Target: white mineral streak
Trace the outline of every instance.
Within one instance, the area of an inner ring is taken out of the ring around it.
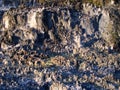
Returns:
[[[75,42],[75,46],[76,48],[80,48],[81,45],[80,42],[81,44],[80,39],[80,35],[75,35],[74,40]]]
[[[3,19],[3,24],[5,29],[9,29],[10,25],[10,21],[9,16],[5,16]]]
[[[39,26],[38,22],[37,18],[38,19],[37,17],[39,17],[41,21],[41,16],[43,15],[41,14],[42,12],[44,10],[44,6],[43,8],[33,9],[29,12],[27,18],[28,18],[27,23],[30,28],[33,28],[38,29],[38,24]],[[38,15],[36,14],[39,13],[40,13],[41,15]]]
[[[109,15],[109,14],[110,13],[105,10],[102,11],[102,16],[99,22],[99,30],[103,38],[110,44],[111,48],[113,48],[113,43],[111,41],[111,37],[112,37],[110,32],[113,30],[112,22]]]
[[[114,0],[111,0],[111,4],[114,4],[115,3]]]
[[[38,13],[34,12],[30,12],[28,15],[28,23],[30,28],[35,28],[36,30],[37,26],[36,15]]]
[[[100,24],[100,28],[99,28],[101,32],[101,33],[105,32],[105,31],[108,27],[108,25],[110,21],[110,17],[108,12],[104,10],[102,12],[102,16],[99,23]],[[104,21],[103,22],[103,20],[104,20]]]

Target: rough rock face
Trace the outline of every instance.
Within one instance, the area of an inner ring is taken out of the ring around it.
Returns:
[[[84,13],[80,12],[70,9],[66,8],[62,9],[49,10],[42,8],[37,8],[29,10],[27,10],[23,12],[22,11],[16,12],[19,10],[12,10],[8,12],[5,12],[2,19],[2,26],[1,30],[4,31],[9,31],[11,30],[15,32],[8,32],[13,34],[9,34],[11,35],[15,34],[16,37],[16,33],[17,32],[22,33],[22,34],[22,36],[18,36],[19,34],[17,36],[18,37],[20,37],[22,41],[24,38],[24,41],[28,40],[28,39],[34,42],[36,41],[40,41],[37,39],[43,39],[42,42],[46,39],[52,40],[54,42],[59,41],[59,45],[60,44],[64,46],[66,45],[69,47],[71,46],[77,49],[81,47],[81,46],[85,47],[89,46],[94,45],[94,41],[95,42],[101,37],[109,43],[107,47],[111,46],[112,47],[113,47],[115,43],[112,39],[117,38],[113,37],[112,38],[112,33],[117,33],[115,32],[117,31],[113,30],[115,26],[114,25],[114,21],[111,19],[109,11],[105,10],[101,10],[100,8],[92,9],[93,8],[92,6],[84,5],[83,12]],[[8,37],[13,37],[11,36],[10,36]],[[28,11],[30,12],[25,12]],[[113,42],[110,41],[112,40]],[[13,11],[13,15],[12,13]],[[98,35],[99,33],[99,37]]]
[[[113,47],[114,43],[114,42],[111,41],[113,37],[112,36],[112,32],[114,28],[112,20],[110,18],[109,12],[103,11],[103,13],[99,22],[99,30],[103,38],[108,42],[111,47]]]
[[[2,30],[10,30],[14,28],[16,23],[15,24],[15,19],[13,15],[8,13],[5,13],[3,16],[3,21],[2,19],[3,26],[4,26]]]
[[[50,7],[21,8],[11,9],[0,14],[1,15],[0,38],[0,69],[0,89],[25,89],[50,90],[58,90],[56,89],[65,90],[81,90],[85,89],[86,90],[91,89],[89,90],[98,89],[120,89],[120,77],[119,79],[120,71],[120,55],[118,51],[120,51],[120,26],[119,28],[120,20],[120,11],[118,6],[114,6],[103,8],[103,9],[92,6],[89,4],[84,4],[81,12],[71,8],[63,7],[50,8]]]

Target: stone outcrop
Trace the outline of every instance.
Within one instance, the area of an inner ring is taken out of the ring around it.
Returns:
[[[28,89],[37,90],[84,90],[82,89],[91,90],[96,89],[100,90],[109,89],[107,90],[114,89],[119,90],[120,86],[120,77],[119,79],[120,71],[120,53],[119,55],[120,47],[120,26],[119,28],[120,20],[120,12],[119,5],[115,5],[109,6],[102,8],[97,7],[90,4],[83,4],[82,10],[77,10],[72,7],[46,7],[42,6],[36,7],[22,7],[11,9],[7,11],[0,11],[0,18],[1,22],[0,27],[0,89],[20,89],[24,90]]]
[[[107,47],[111,47],[113,48],[115,46],[116,42],[119,43],[119,39],[118,41],[119,35],[119,27],[114,25],[114,20],[111,16],[113,15],[114,17],[114,14],[110,12],[112,10],[102,10],[99,8],[95,8],[90,5],[83,5],[83,12],[81,12],[74,10],[66,8],[56,8],[48,10],[43,8],[38,8],[30,9],[30,10],[26,8],[26,11],[21,11],[18,9],[14,9],[8,12],[5,12],[2,18],[2,26],[1,31],[5,31],[9,32],[10,37],[19,37],[22,41],[30,40],[34,43],[36,44],[38,43],[43,43],[45,39],[47,40],[51,40],[55,43],[59,43],[59,45],[63,45],[63,46],[67,45],[68,49],[68,51],[70,51],[74,49],[77,49],[73,51],[75,51],[83,46],[84,47],[89,47],[93,45],[100,37],[108,43],[107,46]],[[116,16],[115,20],[116,19],[119,19],[119,15],[115,14]],[[72,47],[71,49],[68,48]],[[116,34],[117,36],[114,35]]]

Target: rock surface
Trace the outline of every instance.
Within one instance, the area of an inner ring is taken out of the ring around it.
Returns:
[[[98,8],[89,4],[83,4],[83,10],[77,10],[70,7],[46,7],[42,6],[29,8],[27,7],[22,8],[22,7],[12,9],[5,11],[0,11],[1,18],[0,31],[0,89],[17,89],[54,90],[107,90],[105,89],[119,90],[120,86],[120,52],[119,54],[120,48],[120,26],[119,28],[120,20],[120,7],[115,5],[110,6],[102,8]]]

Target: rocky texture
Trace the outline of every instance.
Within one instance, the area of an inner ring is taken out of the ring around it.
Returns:
[[[52,90],[58,90],[56,89],[65,90],[81,90],[85,89],[86,90],[91,89],[89,90],[111,89],[115,90],[120,88],[120,77],[119,79],[120,71],[120,53],[119,55],[120,48],[119,44],[120,44],[119,38],[120,38],[119,32],[120,14],[119,6],[112,6],[104,8],[98,8],[93,6],[89,4],[83,4],[83,10],[76,10],[72,8],[68,7],[58,7],[54,8],[46,7],[34,7],[28,8],[22,7],[14,9],[11,9],[7,11],[1,11],[0,44],[0,75],[0,89],[23,89]]]

